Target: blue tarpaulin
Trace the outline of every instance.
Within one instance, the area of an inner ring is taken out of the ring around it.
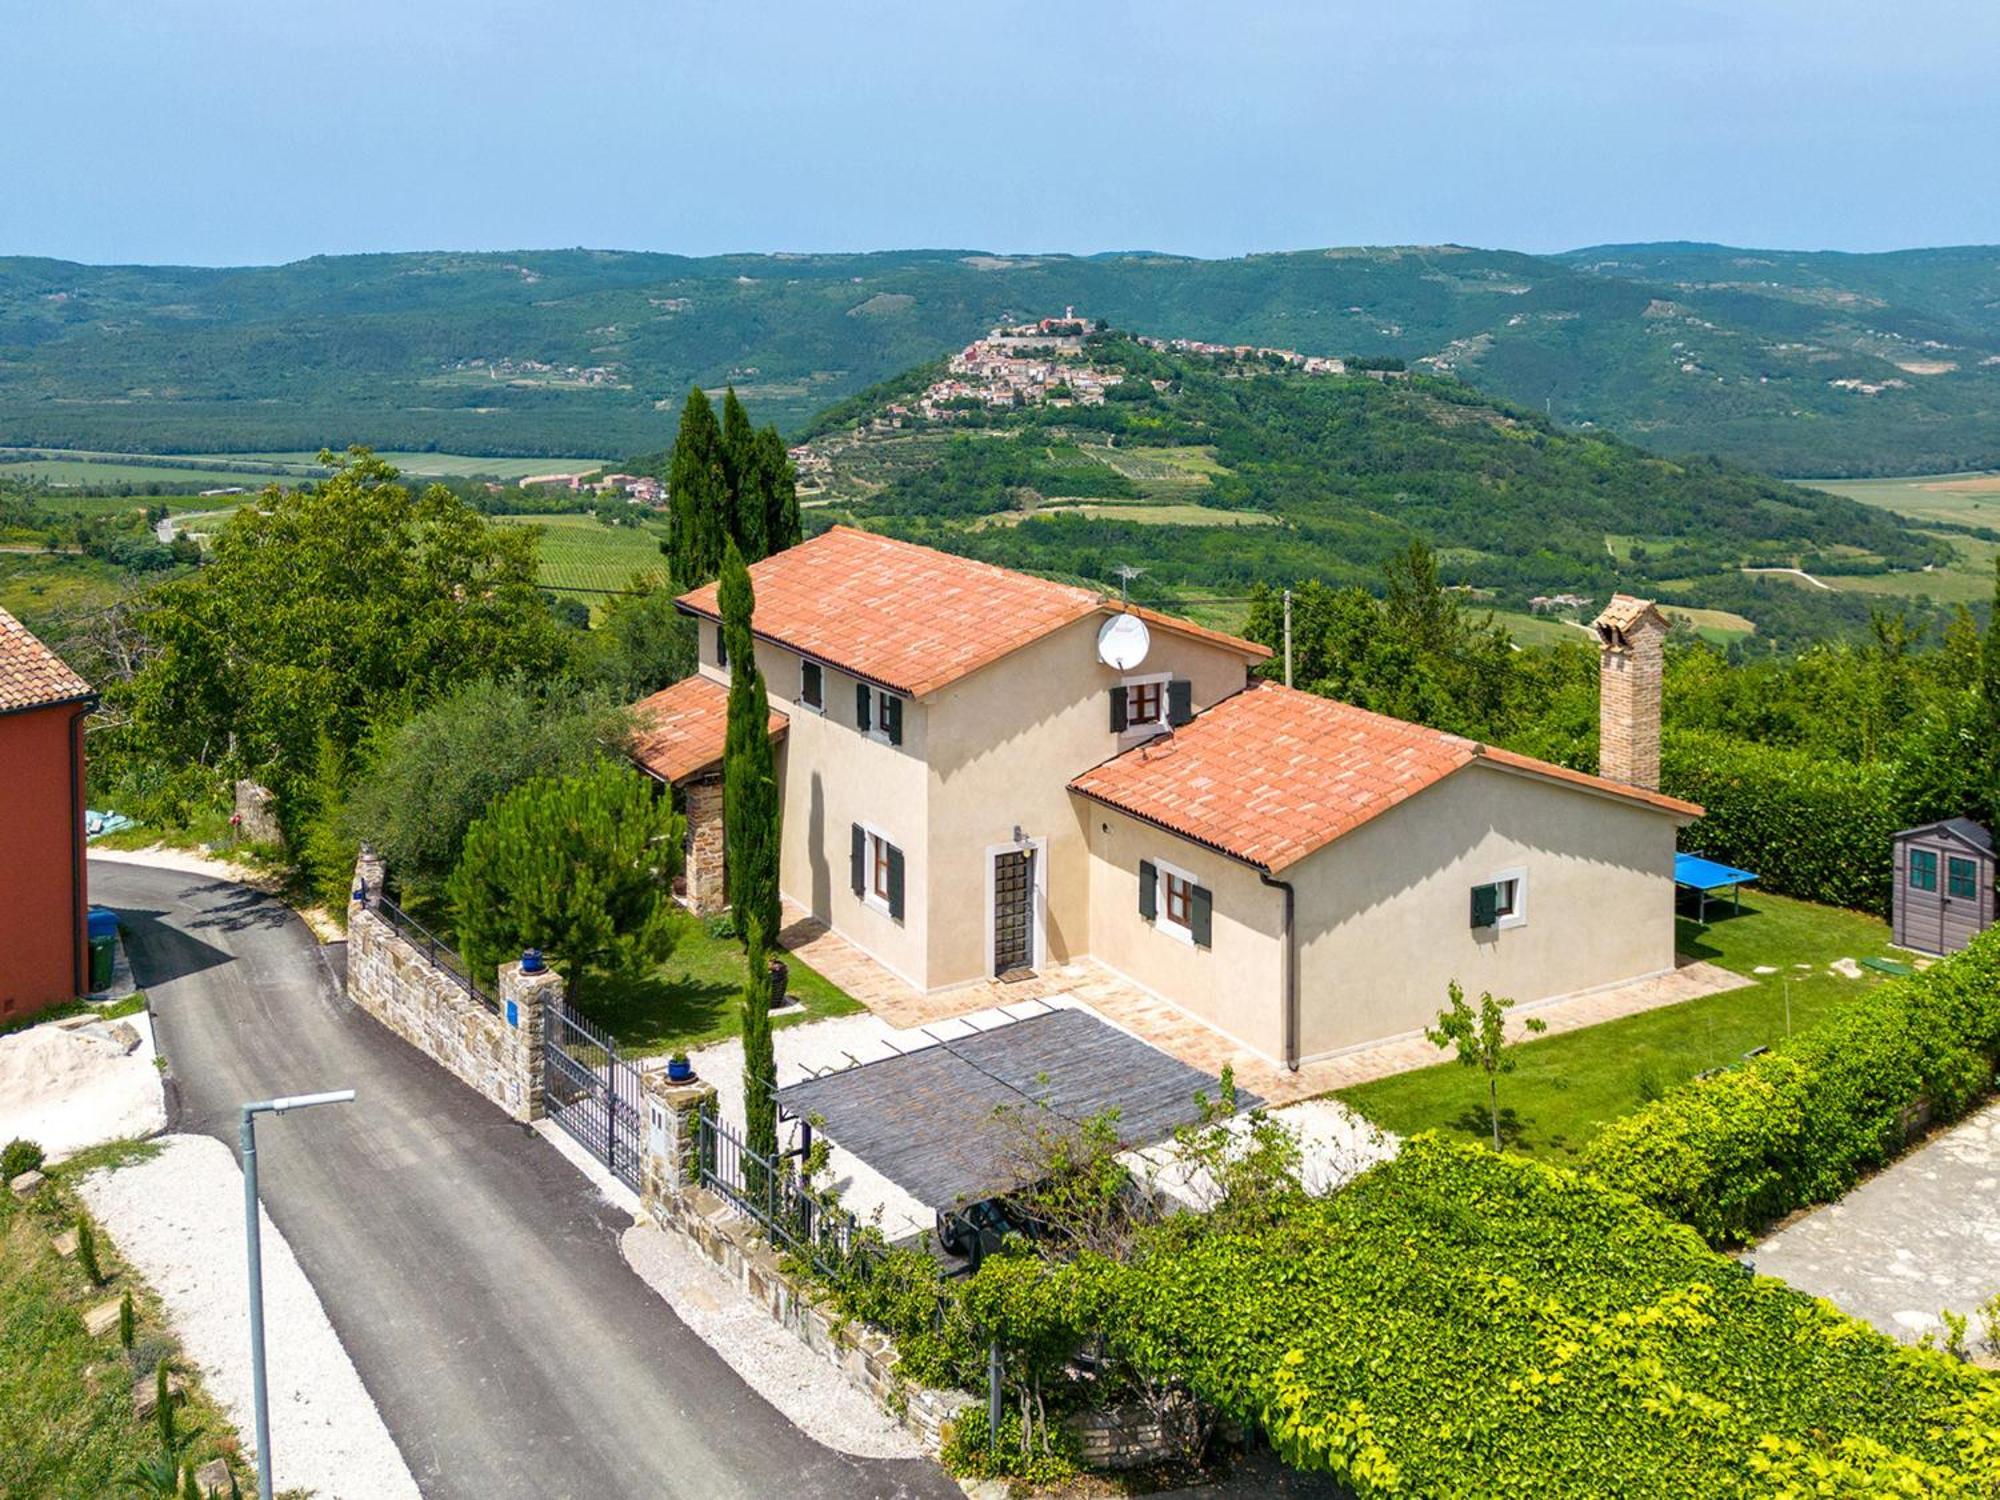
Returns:
[[[1758,880],[1755,873],[1688,853],[1676,852],[1673,876],[1677,886],[1693,889],[1699,893],[1697,904],[1698,919],[1705,922],[1709,892],[1726,887],[1732,888],[1732,910],[1740,910],[1740,886]]]

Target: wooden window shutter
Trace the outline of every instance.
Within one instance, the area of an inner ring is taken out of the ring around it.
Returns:
[[[871,727],[871,706],[872,690],[867,684],[856,682],[857,700],[857,727],[866,733]]]
[[[858,823],[851,826],[851,862],[850,875],[852,892],[861,897],[866,889],[866,871],[867,835]]]
[[[884,730],[891,745],[900,745],[902,741],[902,698],[894,696],[885,696],[883,704]]]
[[[898,848],[892,845],[887,847],[889,913],[892,919],[902,920],[905,908],[905,865],[903,852]]]
[[[719,668],[728,668],[728,658],[726,640],[726,633],[722,624],[716,625],[715,644],[716,663]]]
[[[1476,928],[1495,927],[1498,917],[1498,887],[1492,883],[1472,887],[1471,898],[1471,927]]]
[[[1112,688],[1110,692],[1110,707],[1109,712],[1110,728],[1113,733],[1122,733],[1128,728],[1128,701],[1126,688],[1121,685]]]
[[[1205,948],[1212,946],[1212,892],[1208,889],[1195,884],[1191,890],[1189,926],[1193,941],[1197,946]]]
[[[1191,679],[1172,679],[1167,685],[1168,724],[1177,728],[1192,721],[1193,715],[1191,704]]]
[[[1155,865],[1149,861],[1141,861],[1139,868],[1139,913],[1144,921],[1151,922],[1156,919],[1158,878]]]

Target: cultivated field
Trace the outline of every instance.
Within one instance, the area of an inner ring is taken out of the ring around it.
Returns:
[[[1960,473],[1888,479],[1811,481],[1813,486],[1923,522],[2000,529],[2000,473]],[[1839,591],[1893,598],[1926,598],[1941,604],[1970,603],[1993,597],[1995,557],[2000,554],[2000,543],[1950,532],[1929,532],[1950,545],[1956,555],[1950,565],[1923,571],[1868,575],[1828,575],[1821,580]]]
[[[153,455],[70,450],[0,448],[0,477],[38,478],[52,485],[88,487],[159,484],[185,485],[191,490],[238,485],[255,488],[276,479],[316,477],[324,473],[316,452],[298,451]],[[605,466],[602,459],[579,457],[500,457],[445,453],[388,451],[380,455],[412,478],[483,476],[505,481],[543,473],[584,472]]]
[[[630,588],[635,574],[662,573],[666,564],[658,545],[664,530],[649,523],[636,527],[610,527],[587,515],[536,515],[494,518],[510,524],[530,524],[544,527],[540,549],[540,580],[557,589],[620,591]]]

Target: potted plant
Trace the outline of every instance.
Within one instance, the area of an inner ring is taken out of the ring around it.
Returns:
[[[687,1083],[694,1080],[695,1074],[685,1050],[677,1050],[668,1057],[667,1075],[670,1081],[676,1083]]]
[[[785,961],[774,956],[769,959],[768,967],[769,977],[769,1005],[774,1011],[786,1003],[789,974],[789,966]]]

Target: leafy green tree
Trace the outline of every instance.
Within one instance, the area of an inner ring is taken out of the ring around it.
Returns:
[[[777,1154],[776,1068],[771,1017],[771,982],[767,930],[754,914],[744,926],[747,964],[746,980],[742,995],[743,1079],[747,1145],[753,1154],[775,1161]],[[753,1193],[761,1187],[761,1183],[751,1183]]]
[[[1455,1049],[1460,1064],[1482,1071],[1487,1079],[1493,1149],[1500,1150],[1502,1142],[1497,1090],[1498,1076],[1515,1070],[1514,1045],[1506,1039],[1505,1014],[1516,1002],[1511,998],[1497,999],[1489,992],[1482,993],[1477,1013],[1466,1000],[1459,984],[1454,980],[1448,987],[1449,1005],[1439,1013],[1437,1027],[1426,1028],[1426,1037],[1439,1049]],[[1538,1034],[1546,1030],[1546,1022],[1532,1017],[1523,1023],[1528,1032]]]
[[[751,624],[754,607],[754,588],[741,555],[732,540],[726,547],[718,598],[730,670],[724,757],[724,851],[727,894],[741,930],[756,920],[767,935],[775,936],[781,927],[778,870],[780,817],[769,729],[768,697],[755,657]]]
[[[626,767],[606,761],[582,776],[536,776],[505,795],[471,827],[447,890],[464,958],[477,971],[488,972],[528,947],[541,948],[562,971],[572,1002],[579,1000],[588,967],[629,973],[657,962],[672,951],[675,929],[668,885],[679,859],[681,821],[642,775]]]
[[[401,717],[456,683],[504,671],[551,674],[562,664],[563,638],[536,589],[536,537],[524,528],[492,525],[437,485],[414,496],[381,459],[358,447],[341,458],[323,454],[333,473],[311,489],[267,492],[220,531],[208,566],[154,590],[136,620],[153,653],[131,681],[113,691],[120,747],[158,767],[200,766],[212,776],[254,775],[279,791],[282,817],[303,810],[291,795],[314,771],[322,737],[351,750],[372,724]]]
[[[670,579],[677,589],[695,588],[715,577],[721,563],[723,542],[727,534],[728,491],[722,438],[711,403],[699,386],[691,387],[683,409],[670,460],[668,478],[670,535],[660,546],[668,558]]]
[[[606,600],[599,623],[577,644],[577,671],[585,681],[602,687],[623,701],[635,701],[693,673],[698,656],[695,621],[674,608],[674,594],[652,577],[634,580],[633,592]]]
[[[541,690],[521,677],[468,683],[396,725],[376,729],[363,746],[367,768],[352,787],[343,824],[347,837],[367,840],[407,890],[437,893],[457,866],[468,829],[498,799],[532,778],[580,775],[623,748],[632,720],[613,695],[559,682]],[[345,874],[352,875],[354,853],[349,845]]]

